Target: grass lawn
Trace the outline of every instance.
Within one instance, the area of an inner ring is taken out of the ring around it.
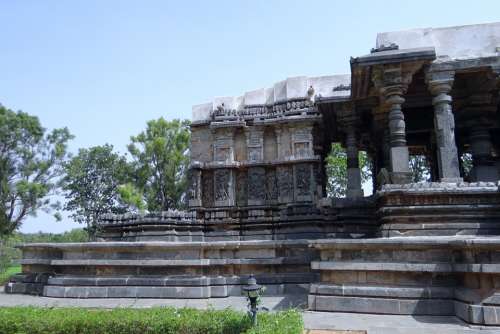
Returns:
[[[19,265],[15,265],[10,267],[5,271],[4,272],[0,272],[0,285],[1,285],[5,284],[8,281],[9,277],[17,273],[20,273],[21,271],[21,266]]]
[[[253,327],[247,313],[234,311],[230,309],[222,310],[205,310],[166,308],[136,309],[122,308],[110,310],[98,309],[64,308],[5,307],[0,309],[0,333],[47,334],[167,334],[301,334],[303,330],[303,321],[300,313],[294,310],[272,313],[259,313],[257,326]]]

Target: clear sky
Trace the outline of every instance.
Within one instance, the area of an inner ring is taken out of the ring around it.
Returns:
[[[70,145],[71,150],[107,143],[113,144],[118,151],[125,152],[129,137],[141,131],[148,120],[162,116],[166,118],[190,118],[191,105],[207,102],[214,96],[239,95],[246,91],[268,86],[287,77],[299,75],[316,76],[349,72],[349,57],[367,54],[374,45],[377,32],[500,21],[500,0],[378,1],[236,1],[164,1],[86,0],[78,1],[0,0],[0,103],[9,108],[37,115],[46,128],[67,126],[76,137]],[[51,216],[40,215],[26,221],[21,230],[25,232],[47,231],[59,232],[78,226],[67,219],[56,223]]]

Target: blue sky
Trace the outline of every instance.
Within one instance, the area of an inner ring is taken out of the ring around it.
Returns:
[[[209,101],[214,96],[229,96],[270,85],[287,77],[299,75],[320,75],[349,73],[349,57],[366,54],[374,45],[377,32],[491,22],[499,21],[500,1],[444,1],[235,1],[101,1],[0,0],[0,42],[0,103],[7,107],[37,115],[46,128],[67,126],[76,137],[70,145],[71,150],[108,143],[123,153],[130,137],[143,129],[147,120],[162,116],[166,118],[189,118],[192,105]],[[56,222],[49,216],[42,214],[26,221],[21,230],[25,232],[47,231],[59,232],[78,226],[68,220]]]

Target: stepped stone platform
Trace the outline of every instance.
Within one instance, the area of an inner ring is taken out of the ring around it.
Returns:
[[[384,186],[377,194],[378,203],[377,204],[380,227],[378,235],[383,237],[402,236],[418,236],[471,235],[500,235],[500,194],[497,182],[454,183],[434,182],[426,182],[400,185],[389,184]]]
[[[500,237],[473,237],[455,236],[453,237],[404,237],[351,240],[323,240],[311,241],[311,247],[320,251],[320,260],[311,262],[311,269],[320,271],[320,282],[311,285],[309,299],[309,309],[317,311],[350,312],[382,314],[419,315],[454,315],[469,323],[500,326]]]
[[[23,246],[22,271],[29,274],[15,276],[7,286],[8,292],[32,293],[52,297],[93,298],[207,298],[241,295],[241,289],[250,274],[255,275],[261,285],[266,286],[266,295],[280,295],[288,293],[307,293],[310,282],[316,280],[316,274],[311,271],[310,262],[315,256],[316,250],[310,248],[306,240],[290,241],[198,242],[109,242],[54,244],[31,244]]]

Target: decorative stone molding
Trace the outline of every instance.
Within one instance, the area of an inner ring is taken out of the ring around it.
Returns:
[[[170,210],[166,211],[147,213],[136,213],[114,214],[104,214],[99,217],[98,225],[102,226],[111,225],[125,225],[137,223],[151,223],[174,220],[181,221],[188,223],[195,223],[196,213],[195,211],[189,211]]]
[[[462,192],[466,193],[471,192],[499,192],[500,182],[454,182],[450,183],[440,182],[424,182],[420,183],[398,184],[387,184],[382,186],[381,190],[377,192],[377,195],[382,195],[393,192],[406,192],[410,193],[417,192]]]

